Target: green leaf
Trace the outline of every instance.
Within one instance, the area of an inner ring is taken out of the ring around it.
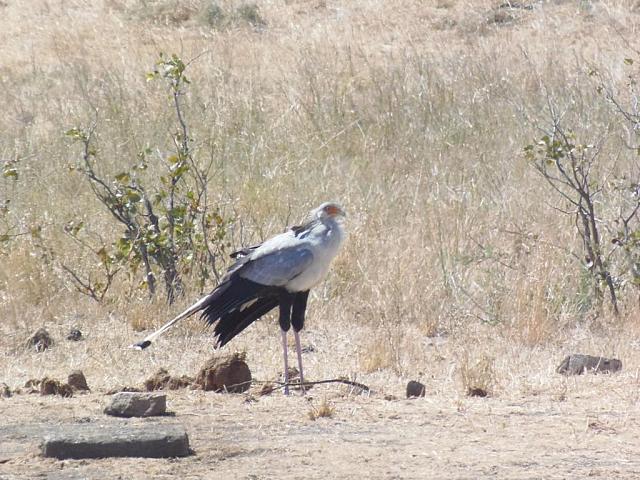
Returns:
[[[131,251],[133,247],[132,243],[129,239],[125,237],[120,237],[116,242],[116,247],[120,255],[124,258],[128,256]]]
[[[628,65],[633,65],[634,61],[633,59],[629,58],[625,58],[624,61],[625,64]]]
[[[3,169],[3,175],[1,175],[5,178],[9,178],[15,180],[19,179],[18,178],[18,172],[15,168],[9,167],[7,167]]]
[[[127,199],[132,203],[137,203],[141,201],[141,195],[137,192],[133,190],[129,189],[127,192]]]
[[[126,172],[122,172],[118,174],[115,177],[116,180],[121,183],[129,183],[131,179],[130,174]]]
[[[185,163],[180,164],[175,168],[170,169],[171,171],[171,176],[174,178],[179,178],[185,173],[189,170],[189,165]]]
[[[65,134],[66,136],[71,138],[75,140],[87,140],[88,138],[87,134],[85,132],[78,128],[74,127],[66,131]]]
[[[184,217],[186,212],[186,208],[182,206],[178,206],[180,207],[175,207],[167,213],[175,219],[180,219]]]

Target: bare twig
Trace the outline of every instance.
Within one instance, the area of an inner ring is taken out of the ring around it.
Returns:
[[[336,378],[334,379],[328,379],[316,381],[306,381],[301,383],[297,382],[292,382],[284,383],[286,382],[266,381],[261,381],[253,380],[252,383],[263,384],[273,384],[277,385],[277,388],[308,386],[323,384],[334,383],[339,383],[347,385],[358,388],[364,391],[369,393],[373,393],[371,389],[368,386],[361,383],[343,378]]]

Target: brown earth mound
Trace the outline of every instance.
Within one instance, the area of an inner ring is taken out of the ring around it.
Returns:
[[[204,390],[212,390],[218,392],[241,393],[247,391],[250,387],[252,378],[250,370],[246,362],[244,354],[235,353],[222,357],[215,357],[208,360],[199,372],[194,383]]]
[[[188,387],[193,384],[193,379],[185,375],[179,377],[171,376],[166,369],[160,368],[154,375],[146,380],[144,385],[146,391],[165,390],[175,390]]]

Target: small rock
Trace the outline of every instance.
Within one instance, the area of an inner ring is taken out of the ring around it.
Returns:
[[[80,330],[74,328],[70,330],[69,334],[67,335],[66,339],[70,341],[78,341],[82,339],[82,334]]]
[[[54,342],[52,338],[45,328],[39,328],[26,342],[26,346],[29,348],[34,348],[38,352],[42,352],[52,346]]]
[[[67,382],[70,387],[74,390],[83,391],[88,391],[90,390],[87,383],[85,376],[81,370],[74,370],[69,374]]]
[[[145,381],[145,387],[146,391],[165,390],[163,389],[174,390],[188,387],[193,383],[193,379],[185,375],[178,377],[172,377],[165,368],[160,368],[154,375]]]
[[[41,447],[43,456],[60,459],[75,458],[138,457],[156,458],[177,457],[186,456],[190,454],[188,437],[183,425],[152,424],[134,425],[97,425],[90,423],[63,425],[57,426],[56,432],[45,437]]]
[[[252,378],[250,370],[245,360],[245,354],[233,353],[235,354],[217,358],[212,358],[206,362],[199,372],[194,383],[204,390],[211,390],[219,392],[241,393],[247,391],[250,387]]]
[[[111,403],[105,408],[104,413],[108,415],[123,417],[145,417],[162,415],[166,413],[166,395],[157,393],[120,392],[115,394],[111,397]]]
[[[4,398],[8,398],[12,396],[12,394],[11,390],[8,385],[4,383],[0,383],[0,397]]]
[[[474,388],[469,388],[467,391],[467,395],[470,396],[481,397],[483,398],[488,396],[489,394],[488,390],[485,389],[480,387],[472,387]]]
[[[57,380],[46,377],[41,380],[40,385],[40,395],[59,395],[65,397],[73,397],[73,389],[67,384],[63,384]]]
[[[426,389],[425,385],[417,381],[411,381],[408,382],[406,389],[406,398],[419,397],[425,397]]]
[[[615,373],[622,369],[622,363],[620,360],[581,354],[574,354],[566,356],[557,369],[557,373],[565,375],[580,375],[587,372],[592,373]]]
[[[141,388],[136,387],[126,386],[120,386],[112,388],[105,393],[107,395],[113,395],[117,393],[124,392],[142,392]]]

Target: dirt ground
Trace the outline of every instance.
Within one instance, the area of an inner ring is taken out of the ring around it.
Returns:
[[[619,388],[628,391],[622,376],[581,377],[565,381],[563,388],[552,394],[542,393],[525,398],[465,398],[449,401],[436,395],[418,399],[390,399],[381,394],[357,397],[341,387],[318,387],[304,398],[298,395],[285,397],[278,392],[264,398],[251,395],[229,395],[187,390],[168,392],[169,408],[176,415],[157,419],[111,419],[101,413],[107,398],[104,394],[94,393],[67,399],[22,394],[0,401],[1,433],[0,454],[0,479],[21,478],[73,479],[88,478],[240,478],[244,479],[293,478],[506,478],[510,479],[559,478],[640,478],[639,438],[640,412],[638,406],[620,405]],[[38,444],[43,425],[88,422],[181,422],[188,431],[193,455],[178,459],[118,459],[57,461],[39,456]],[[333,408],[333,416],[311,420],[309,413],[325,402]],[[595,383],[611,383],[611,389],[589,388]]]
[[[304,397],[297,392],[286,398],[280,390],[261,396],[262,381],[274,382],[283,368],[276,320],[268,317],[236,338],[232,347],[213,352],[209,332],[194,333],[187,323],[164,336],[154,346],[141,352],[126,347],[145,335],[118,327],[124,321],[118,318],[80,326],[87,339],[78,342],[64,341],[64,325],[50,329],[56,344],[40,354],[16,341],[0,350],[0,371],[11,390],[23,390],[0,400],[0,480],[31,478],[62,479],[228,478],[249,479],[402,478],[468,479],[484,478],[525,479],[640,478],[640,372],[640,335],[631,327],[598,335],[577,330],[556,345],[531,346],[501,337],[491,326],[472,328],[455,336],[425,337],[408,327],[398,366],[402,370],[364,368],[377,351],[365,349],[376,330],[357,324],[348,329],[331,328],[331,322],[310,325],[303,333],[306,380],[323,380],[346,376],[372,388],[365,395],[346,385],[333,383],[317,385]],[[175,459],[122,458],[60,461],[41,457],[39,445],[44,435],[59,425],[87,423],[181,423],[187,431],[193,456]],[[146,419],[118,419],[102,414],[112,389],[124,386],[139,387],[160,368],[167,368],[173,376],[194,376],[207,357],[245,351],[255,384],[244,394],[223,394],[190,389],[166,391],[170,416]],[[614,374],[563,376],[555,371],[566,354],[577,352],[603,354],[623,360],[623,370]],[[71,370],[82,369],[92,392],[67,398],[24,393],[28,379],[46,376],[63,381]],[[478,359],[489,358],[489,366],[479,377],[490,384],[490,395],[484,398],[467,396],[464,370],[473,371]],[[425,398],[405,399],[405,387],[409,379],[420,380],[426,387]],[[331,415],[313,419],[322,409]]]

